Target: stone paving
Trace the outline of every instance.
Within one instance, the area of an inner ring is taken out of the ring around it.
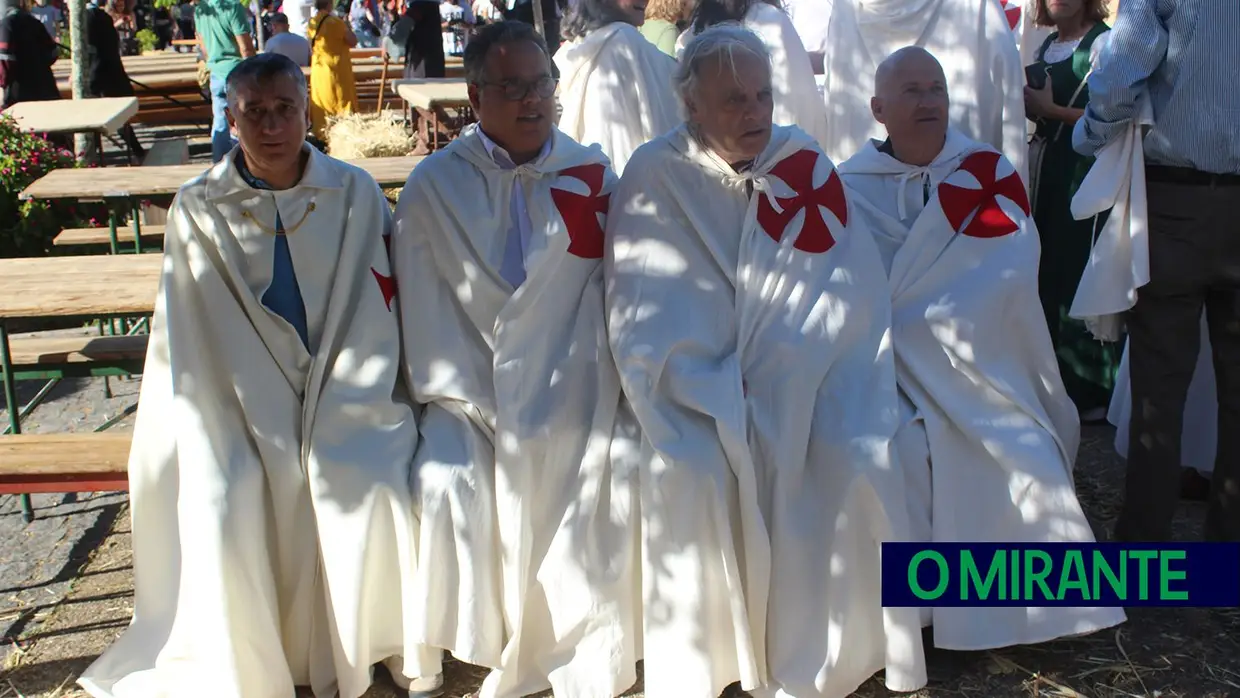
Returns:
[[[0,495],[0,666],[8,666],[14,654],[23,651],[16,639],[37,629],[51,609],[64,598],[92,550],[109,533],[128,498],[124,493],[74,493],[66,494],[38,494],[31,496],[36,520],[27,524],[23,519],[18,495]],[[38,408],[21,422],[24,433],[90,432],[136,401],[140,382],[135,379],[110,379],[113,397],[105,398],[103,378],[63,379]],[[18,384],[18,400],[24,405],[42,387],[40,381],[23,381]],[[0,392],[0,430],[8,426],[8,408]],[[111,428],[121,430],[132,429],[132,415]],[[74,334],[81,330],[69,330],[51,334]]]

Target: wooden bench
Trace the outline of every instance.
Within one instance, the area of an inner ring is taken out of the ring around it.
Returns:
[[[24,367],[41,366],[62,366],[76,364],[103,362],[113,363],[131,361],[144,361],[150,335],[117,335],[112,336],[28,337],[14,337],[10,339],[11,355],[15,373]]]
[[[0,494],[114,491],[128,491],[127,467],[132,433],[103,432],[91,433],[10,435],[0,439]]]
[[[107,227],[101,228],[87,228],[65,229],[54,238],[53,245],[60,246],[110,245],[110,232]],[[161,243],[166,228],[162,225],[144,225],[141,230],[141,236],[144,242]],[[130,227],[117,227],[117,243],[133,243],[133,233]]]

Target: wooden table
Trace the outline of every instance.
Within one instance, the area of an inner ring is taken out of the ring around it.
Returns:
[[[462,78],[422,78],[397,80],[394,84],[397,94],[415,111],[430,113],[430,146],[434,151],[439,148],[441,116],[445,119],[450,118],[445,110],[450,109],[458,111],[465,122],[471,119],[471,107],[468,95],[468,83]]]
[[[153,312],[163,265],[163,255],[111,255],[101,256],[0,259],[0,370],[12,434],[20,435],[23,407],[17,402],[13,356],[6,321],[24,318],[60,317],[80,317],[85,318],[122,315],[148,314]],[[29,497],[23,495],[22,504],[26,521],[32,520]],[[119,420],[129,411],[108,421],[106,427]],[[35,402],[47,391],[42,391],[31,403]]]
[[[397,93],[401,98],[416,108],[431,110],[436,107],[459,108],[469,106],[468,85],[464,79],[454,78],[425,78],[423,79],[404,79],[393,82]]]
[[[137,114],[139,105],[136,97],[120,97],[116,98],[95,98],[75,100],[60,100],[19,102],[4,112],[13,117],[21,130],[33,133],[61,133],[68,134],[87,133],[93,136],[101,164],[103,156],[103,134],[114,135]]]
[[[23,200],[86,200],[123,201],[132,208],[131,223],[135,251],[141,252],[140,203],[145,198],[174,196],[184,183],[202,174],[208,167],[201,164],[185,165],[88,169],[68,168],[53,170],[27,187],[18,197]],[[384,188],[402,186],[412,171],[425,156],[404,156],[357,159],[348,162],[366,171]],[[109,206],[109,228],[113,240],[118,223],[116,215]]]
[[[202,174],[208,168],[201,164],[95,169],[65,168],[54,170],[27,187],[19,196],[23,200],[50,200],[77,199],[81,200],[118,199],[174,195],[184,183]],[[408,176],[424,156],[404,156],[356,159],[348,162],[366,171],[383,187],[393,187],[403,185]]]

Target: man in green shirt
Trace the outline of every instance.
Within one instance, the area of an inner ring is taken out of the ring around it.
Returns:
[[[205,58],[210,74],[210,89],[212,101],[212,162],[219,162],[234,147],[225,112],[227,104],[226,93],[226,81],[229,74],[245,58],[255,55],[251,26],[244,6],[237,0],[197,0],[195,4],[194,19],[199,48]]]

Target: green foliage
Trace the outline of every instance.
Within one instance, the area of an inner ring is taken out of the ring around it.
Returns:
[[[158,36],[150,29],[142,29],[136,33],[135,38],[138,44],[139,50],[142,53],[153,51],[159,42]]]
[[[153,5],[155,9],[170,9],[174,8],[177,4],[179,0],[154,0]]]
[[[104,224],[92,215],[104,218],[99,206],[86,207],[72,202],[19,201],[18,196],[27,186],[54,169],[78,166],[71,152],[37,135],[21,132],[11,117],[0,114],[0,257],[41,256],[50,250],[52,241],[62,228],[96,226]]]

